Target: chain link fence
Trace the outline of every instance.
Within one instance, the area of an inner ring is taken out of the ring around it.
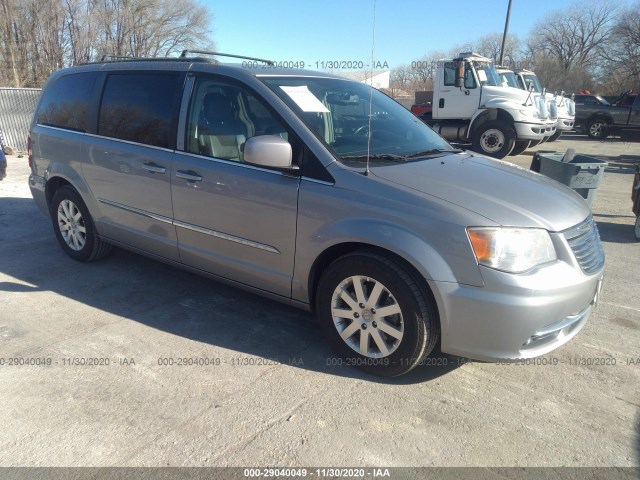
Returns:
[[[27,139],[31,120],[41,89],[35,88],[0,88],[0,144],[2,148],[6,147],[10,147],[16,151],[27,151]]]

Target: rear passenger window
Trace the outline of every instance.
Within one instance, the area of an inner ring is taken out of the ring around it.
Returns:
[[[87,124],[90,98],[97,74],[96,72],[88,72],[62,76],[46,89],[35,118],[38,124],[84,132]]]
[[[175,74],[128,73],[108,75],[103,94],[99,117],[98,134],[104,136],[165,148],[175,148],[175,130],[177,122],[177,112],[181,95],[183,75]]]

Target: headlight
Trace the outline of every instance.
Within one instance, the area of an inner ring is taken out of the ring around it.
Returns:
[[[538,265],[556,260],[556,252],[548,232],[544,229],[501,227],[497,228],[469,227],[467,232],[478,263],[491,268],[512,273],[518,273],[526,271]]]

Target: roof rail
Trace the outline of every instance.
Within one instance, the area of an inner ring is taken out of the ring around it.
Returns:
[[[112,60],[123,60],[121,59],[130,60],[143,60],[146,58],[140,57],[135,57],[126,55],[110,54],[104,54],[101,58],[101,62]]]
[[[247,60],[251,60],[265,63],[269,65],[275,65],[275,61],[252,57],[244,56],[232,54],[228,54],[217,52],[208,51],[200,50],[183,50],[179,58],[186,58],[189,53],[209,55],[215,56],[219,56],[243,59]]]

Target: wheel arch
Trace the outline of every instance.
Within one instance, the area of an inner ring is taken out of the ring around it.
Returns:
[[[586,126],[590,125],[593,121],[597,120],[601,120],[608,124],[614,123],[613,117],[609,114],[604,112],[597,112],[593,114],[585,121],[585,126]]]
[[[409,273],[419,284],[432,301],[439,321],[439,310],[438,303],[426,277],[410,261],[399,254],[383,247],[362,242],[343,242],[331,246],[324,250],[315,260],[310,270],[308,278],[309,305],[312,311],[316,311],[316,302],[317,288],[322,274],[328,266],[336,260],[348,254],[359,251],[368,252],[382,256],[396,262],[406,269]]]
[[[513,128],[514,122],[513,116],[505,110],[500,108],[487,108],[476,113],[471,119],[469,128],[470,136],[471,138],[475,133],[476,129],[480,127],[485,123],[492,120],[499,120],[509,124],[515,132],[515,128]]]
[[[77,191],[77,190],[69,180],[61,176],[52,176],[46,181],[45,186],[45,196],[48,208],[50,208],[52,199],[55,194],[61,187],[65,186],[69,186]]]

